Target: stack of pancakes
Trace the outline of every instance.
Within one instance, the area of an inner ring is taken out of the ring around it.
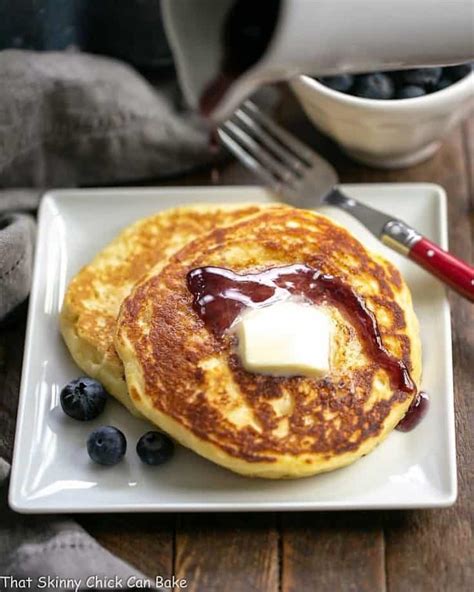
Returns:
[[[217,266],[244,273],[301,262],[344,281],[359,295],[375,317],[384,347],[390,354],[405,363],[415,384],[419,386],[421,373],[421,349],[417,322],[408,288],[397,269],[379,255],[369,252],[345,229],[323,215],[279,205],[252,204],[235,206],[200,205],[172,209],[139,221],[127,228],[74,277],[68,288],[61,315],[61,331],[74,360],[85,373],[101,381],[109,392],[134,414],[143,416],[181,443],[213,462],[245,475],[272,478],[301,477],[341,467],[370,452],[394,428],[406,412],[415,395],[394,390],[386,371],[367,355],[351,322],[334,307],[329,307],[334,329],[331,353],[331,374],[323,379],[300,377],[275,377],[246,372],[238,362],[229,341],[215,336],[195,313],[185,279],[189,271],[198,267]]]

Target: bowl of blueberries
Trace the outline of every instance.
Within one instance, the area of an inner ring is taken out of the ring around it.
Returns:
[[[300,76],[292,80],[290,84],[310,120],[322,131],[337,141],[344,150],[357,161],[380,168],[401,168],[416,164],[432,156],[439,147],[444,136],[474,107],[474,77],[472,64],[462,64],[455,66],[423,68],[353,75],[349,74],[322,77],[317,79],[307,76]]]

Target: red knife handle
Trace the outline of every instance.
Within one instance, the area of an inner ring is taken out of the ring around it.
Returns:
[[[474,302],[474,268],[464,261],[459,259],[442,249],[437,245],[424,237],[421,237],[411,248],[408,254],[409,258],[416,262],[422,267],[468,299]]]

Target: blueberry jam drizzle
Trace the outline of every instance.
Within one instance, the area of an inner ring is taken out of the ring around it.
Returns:
[[[290,295],[300,296],[316,304],[326,303],[337,307],[351,323],[357,331],[367,355],[388,373],[392,388],[408,393],[415,393],[415,386],[405,364],[391,355],[384,347],[375,317],[362,300],[351,288],[338,278],[324,274],[304,264],[292,265],[272,268],[256,273],[238,274],[228,269],[217,267],[202,267],[190,271],[187,276],[187,286],[193,297],[193,307],[196,313],[216,336],[221,336],[232,324],[243,309],[264,306],[274,302],[286,299]]]
[[[269,2],[259,3],[246,0],[237,0],[230,9],[223,26],[223,32],[221,40],[222,57],[220,67],[220,71],[204,90],[199,102],[199,110],[205,117],[212,112],[238,76],[256,64],[264,54],[272,38],[276,25],[280,8],[280,0],[273,0]]]
[[[403,432],[408,432],[414,429],[424,417],[428,410],[430,402],[428,395],[424,392],[419,392],[413,400],[406,414],[398,424],[396,427],[397,430]]]

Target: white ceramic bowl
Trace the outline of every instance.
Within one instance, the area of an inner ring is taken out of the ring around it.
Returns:
[[[418,98],[398,100],[378,100],[362,98],[339,92],[331,89],[309,76],[300,76],[291,80],[290,84],[310,120],[326,134],[336,140],[347,153],[356,160],[372,166],[383,168],[400,168],[412,165],[430,157],[439,148],[442,138],[474,107],[474,71],[469,75],[445,89]]]

